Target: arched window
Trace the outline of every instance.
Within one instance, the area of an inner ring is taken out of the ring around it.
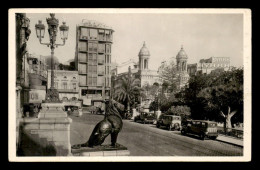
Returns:
[[[144,63],[144,69],[148,69],[148,62],[145,58]]]

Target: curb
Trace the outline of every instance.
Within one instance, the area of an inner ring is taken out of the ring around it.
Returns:
[[[222,140],[216,139],[216,141],[218,141],[229,144],[240,147],[243,147],[243,145],[237,144],[230,142]]]

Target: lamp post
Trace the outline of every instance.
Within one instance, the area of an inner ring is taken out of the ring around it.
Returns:
[[[61,44],[56,44],[56,39],[58,30],[57,28],[59,24],[59,20],[55,18],[55,14],[53,13],[50,14],[51,18],[46,18],[46,19],[48,26],[49,40],[51,41],[48,43],[42,43],[42,39],[44,38],[45,30],[45,26],[40,19],[38,22],[39,23],[35,25],[37,38],[39,39],[40,43],[40,44],[47,45],[47,47],[50,47],[51,51],[51,85],[50,89],[47,90],[46,99],[45,101],[49,103],[58,103],[60,102],[59,98],[59,94],[57,90],[54,86],[54,63],[53,59],[54,55],[54,51],[55,47],[58,48],[58,46],[64,46],[65,44],[65,42],[68,37],[68,33],[69,27],[65,25],[67,24],[64,21],[60,27],[59,26],[61,38],[63,41],[63,43]]]

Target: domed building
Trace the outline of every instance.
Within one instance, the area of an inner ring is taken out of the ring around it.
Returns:
[[[179,81],[179,88],[181,88],[185,86],[187,84],[190,77],[187,71],[187,63],[188,57],[182,46],[176,57],[177,69]]]
[[[146,43],[144,42],[142,47],[139,52],[138,57],[139,57],[139,61],[138,65],[139,65],[138,69],[138,73],[137,73],[136,77],[140,78],[141,82],[141,86],[143,86],[147,84],[152,85],[155,83],[159,83],[159,76],[157,70],[155,70],[149,69],[149,65],[150,53],[147,47],[146,48]]]

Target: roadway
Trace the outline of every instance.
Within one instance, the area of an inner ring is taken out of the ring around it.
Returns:
[[[156,128],[156,126],[151,124],[143,124],[137,123],[132,120],[123,120],[124,125],[122,130],[119,134],[117,142],[127,147],[130,152],[130,156],[242,156],[243,152],[243,148],[235,145],[224,143],[220,141],[212,140],[209,139],[201,140],[197,137],[192,135],[186,136],[181,135],[179,131],[170,131],[163,129]],[[71,145],[82,143],[87,141],[95,125],[105,117],[102,115],[96,115],[85,113],[80,117],[70,116],[73,120],[71,127],[71,132],[70,137],[71,141]],[[110,137],[109,135],[103,144],[110,144]]]

